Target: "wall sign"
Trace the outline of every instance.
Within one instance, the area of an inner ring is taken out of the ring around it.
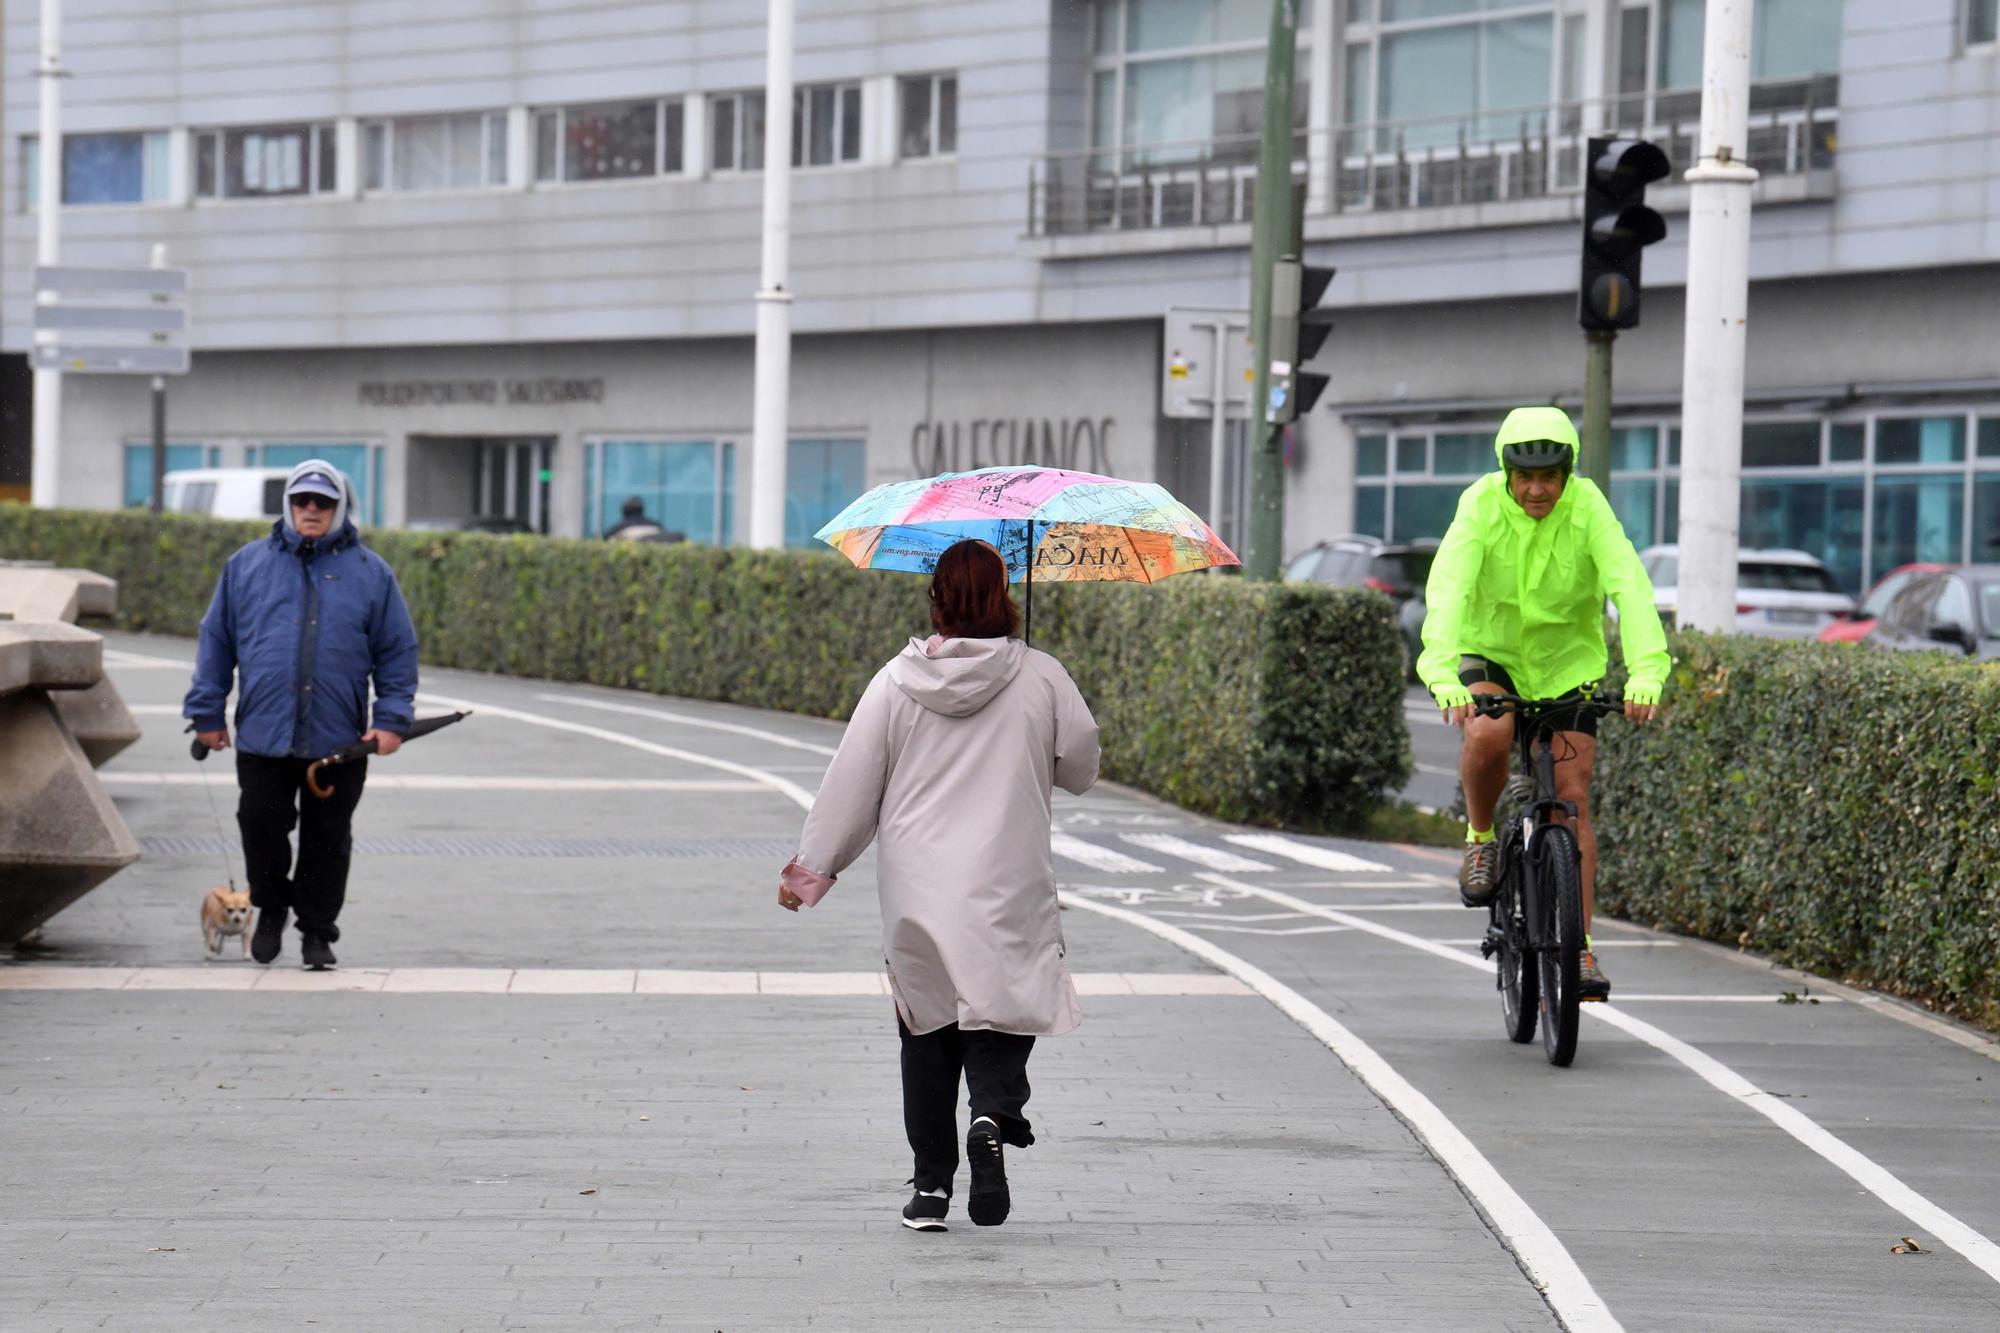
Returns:
[[[911,433],[911,460],[917,476],[968,471],[990,466],[1032,464],[1115,476],[1110,447],[1116,419],[1106,418],[979,419],[949,422],[918,422]]]
[[[544,377],[531,379],[483,379],[362,382],[359,387],[359,400],[364,406],[393,407],[478,405],[485,406],[542,406],[578,403],[602,403],[605,399],[605,379]]]

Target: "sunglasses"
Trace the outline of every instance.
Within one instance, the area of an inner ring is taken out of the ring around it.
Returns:
[[[299,493],[290,497],[293,507],[330,511],[336,508],[338,503],[334,498],[314,493]]]

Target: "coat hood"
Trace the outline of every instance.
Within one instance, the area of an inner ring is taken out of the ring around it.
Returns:
[[[1556,407],[1525,407],[1511,410],[1496,435],[1494,445],[1497,463],[1504,473],[1506,466],[1505,451],[1507,446],[1538,441],[1551,441],[1570,446],[1574,470],[1581,470],[1580,443],[1577,430],[1567,414]]]
[[[912,638],[908,646],[888,666],[891,681],[908,696],[931,712],[953,717],[966,717],[978,712],[1013,680],[1022,668],[1028,650],[1021,641],[1009,638]]]
[[[328,531],[330,540],[335,541],[343,534],[343,527],[351,518],[352,485],[346,475],[329,462],[318,458],[305,460],[290,470],[286,480],[285,491],[288,498],[292,488],[302,476],[315,471],[336,479],[342,494],[338,499]],[[284,504],[281,522],[284,537],[288,545],[296,546],[299,536],[290,519],[290,507],[288,499]]]

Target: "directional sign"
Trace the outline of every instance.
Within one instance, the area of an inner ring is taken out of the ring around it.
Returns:
[[[1222,334],[1224,410],[1229,417],[1248,417],[1251,376],[1248,312],[1240,309],[1193,307],[1168,307],[1163,326],[1162,414],[1170,418],[1208,420],[1214,413],[1215,366],[1218,329]]]
[[[180,306],[38,305],[35,309],[34,326],[39,329],[143,332],[183,332],[188,326],[188,310]]]
[[[186,374],[190,368],[190,353],[187,347],[124,346],[92,347],[38,343],[33,350],[34,369],[81,373],[172,375]]]
[[[189,275],[186,269],[151,268],[103,268],[64,266],[38,266],[35,271],[36,290],[72,293],[154,293],[185,294],[189,288]]]

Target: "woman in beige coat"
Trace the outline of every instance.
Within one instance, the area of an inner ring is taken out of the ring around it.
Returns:
[[[962,1069],[972,1118],[965,1140],[971,1171],[968,1216],[981,1227],[1004,1223],[1010,1207],[1002,1144],[1025,1148],[1035,1141],[1023,1110],[1030,1091],[1024,1068],[1036,1036],[1067,1033],[1082,1020],[1066,960],[1050,849],[1051,783],[1080,795],[1096,781],[1099,757],[1096,723],[1060,662],[1012,637],[1019,624],[1001,556],[987,543],[965,540],[941,555],[929,590],[934,636],[916,640],[876,674],[858,704],[805,825],[797,854],[782,873],[778,901],[788,910],[817,903],[872,840],[876,841],[885,959],[899,1022],[906,1130],[915,1156],[914,1195],[903,1211],[905,1226],[941,1232],[958,1163],[955,1110]]]

